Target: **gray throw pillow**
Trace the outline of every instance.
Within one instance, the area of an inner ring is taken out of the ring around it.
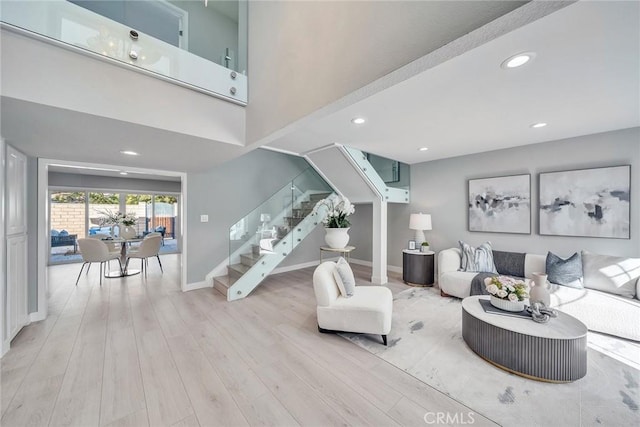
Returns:
[[[582,259],[584,274],[584,287],[602,291],[629,298],[636,296],[636,283],[640,276],[640,258],[621,257],[593,254],[582,250]]]
[[[548,252],[546,260],[546,273],[550,282],[556,284],[578,289],[583,289],[583,280],[582,261],[580,253],[574,253],[571,257],[564,259],[550,252]]]
[[[460,271],[473,272],[484,272],[497,273],[493,258],[493,254],[490,242],[486,242],[475,248],[462,241],[459,241],[460,248],[462,252],[461,266]]]
[[[498,274],[522,278],[525,277],[524,267],[526,254],[525,253],[507,252],[493,250],[493,257],[495,266]]]
[[[334,276],[339,284],[338,286],[341,292],[343,297],[349,297],[353,296],[355,289],[355,278],[352,270],[350,266],[343,257],[340,257],[336,264],[336,268]],[[342,284],[342,287],[339,285]]]

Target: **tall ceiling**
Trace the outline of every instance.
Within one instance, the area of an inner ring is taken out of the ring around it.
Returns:
[[[640,2],[595,2],[583,1],[570,5],[485,43],[392,85],[381,85],[387,89],[366,92],[367,98],[346,96],[339,107],[324,115],[315,117],[269,143],[269,147],[294,153],[301,153],[333,143],[340,143],[408,163],[413,163],[630,127],[640,126]],[[6,97],[2,97],[1,110],[2,137],[31,156],[161,170],[197,172],[242,154],[251,148],[227,144],[141,125]],[[536,53],[534,60],[519,69],[505,70],[499,66],[505,58],[523,51]],[[109,146],[113,141],[128,140],[149,154],[125,159]],[[366,123],[358,126],[351,123],[351,118],[366,117]],[[547,122],[548,126],[536,130],[529,126],[537,122]],[[440,53],[436,51],[420,59],[428,59]],[[420,152],[419,147],[428,147],[428,151]]]
[[[333,143],[343,144],[411,164],[420,162],[633,127],[640,126],[640,2],[594,2],[584,1],[573,4],[543,18],[509,33],[305,126],[271,143],[271,147],[296,153],[302,153]],[[522,52],[534,52],[534,59],[520,68],[505,69],[500,66],[505,59]],[[366,118],[365,124],[355,125],[350,121],[356,117]],[[548,123],[546,127],[532,129],[531,125],[540,122]],[[423,146],[429,150],[419,151]]]

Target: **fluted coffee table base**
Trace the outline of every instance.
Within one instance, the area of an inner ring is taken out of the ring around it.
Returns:
[[[485,313],[478,300],[486,296],[472,296],[464,299],[462,305],[462,335],[469,348],[489,362],[505,370],[528,378],[552,382],[572,382],[585,376],[587,367],[587,327],[576,319],[561,312],[547,324],[539,324],[531,320]]]

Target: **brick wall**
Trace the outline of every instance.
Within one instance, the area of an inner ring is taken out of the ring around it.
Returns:
[[[113,205],[109,205],[89,204],[90,219],[89,224],[85,225],[85,205],[82,203],[55,203],[51,202],[51,228],[59,231],[65,230],[72,234],[77,234],[79,238],[85,237],[90,227],[95,226],[99,224],[99,215],[95,215],[96,210],[101,211],[107,210],[113,212],[117,211]],[[145,203],[141,203],[137,205],[127,205],[127,212],[133,213],[139,218],[137,226],[140,235],[145,229]],[[173,234],[173,221],[169,218],[161,217],[157,217],[158,225],[165,225],[167,229],[166,234],[167,237]],[[150,229],[153,224],[149,224]]]

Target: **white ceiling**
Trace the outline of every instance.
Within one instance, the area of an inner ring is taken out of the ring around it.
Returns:
[[[618,129],[640,126],[640,2],[592,2],[582,1],[569,6],[437,66],[301,128],[273,142],[269,146],[299,154],[332,143],[339,143],[412,164],[432,160],[566,138]],[[506,70],[499,67],[503,60],[517,53],[535,51],[535,59],[521,68]],[[352,125],[351,118],[361,116],[368,120],[363,126]],[[548,122],[548,127],[533,130],[530,125],[537,122]],[[417,150],[421,147],[429,147],[425,153]]]

